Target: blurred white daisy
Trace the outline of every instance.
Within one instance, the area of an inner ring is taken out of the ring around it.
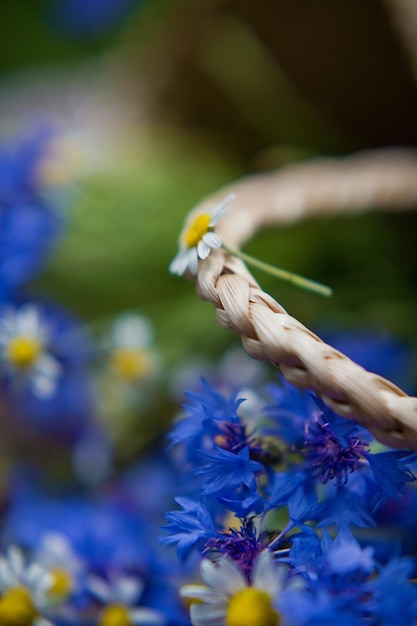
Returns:
[[[27,385],[37,395],[41,397],[50,397],[54,393],[57,381],[61,372],[61,366],[59,362],[47,349],[48,335],[48,328],[41,318],[39,310],[33,305],[27,305],[19,309],[8,306],[0,315],[0,368],[7,376],[11,378],[14,384]]]
[[[174,274],[181,275],[188,271],[196,276],[198,269],[198,263],[199,259],[206,259],[213,248],[220,248],[222,245],[221,239],[212,229],[226,213],[229,203],[235,196],[232,194],[227,197],[209,213],[202,213],[193,218],[183,233],[180,240],[180,250],[171,263],[169,267],[170,272]]]
[[[151,608],[141,607],[136,606],[142,594],[143,588],[143,581],[137,577],[127,576],[122,576],[116,577],[109,581],[99,577],[92,575],[88,577],[87,584],[89,590],[103,606],[98,619],[97,626],[123,625],[124,626],[161,626],[165,620],[161,613]]]
[[[5,555],[0,555],[0,625],[5,626],[52,626],[51,622],[43,615],[50,605],[48,595],[52,582],[52,575],[37,562],[26,563],[23,554],[17,546],[10,546]]]
[[[180,595],[191,600],[190,615],[192,626],[277,626],[282,623],[282,617],[275,608],[275,604],[283,588],[284,567],[275,565],[270,551],[263,551],[256,560],[252,574],[252,580],[250,585],[239,568],[229,557],[225,556],[215,562],[205,559],[201,562],[201,575],[206,585],[187,585],[181,588]]]
[[[127,313],[117,318],[112,327],[109,340],[110,348],[110,363],[112,371],[120,378],[128,382],[136,382],[147,379],[156,373],[160,364],[157,353],[153,346],[154,338],[153,328],[149,320],[141,314]]]
[[[85,572],[85,565],[75,553],[70,543],[66,537],[58,532],[52,531],[48,531],[41,537],[38,548],[35,555],[36,560],[48,571],[51,576],[51,584],[48,590],[48,598],[54,603],[58,603],[68,599],[78,586],[80,576]]]

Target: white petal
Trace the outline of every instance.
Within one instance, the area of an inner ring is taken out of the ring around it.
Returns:
[[[229,194],[225,199],[221,201],[217,207],[213,210],[211,219],[210,224],[211,227],[218,223],[218,222],[225,214],[227,212],[229,203],[236,197],[235,194]]]
[[[209,254],[211,249],[210,247],[205,240],[205,238],[201,239],[203,240],[200,240],[197,246],[197,253],[199,258],[201,259],[205,259],[207,258]]]
[[[193,626],[224,626],[225,622],[225,607],[220,605],[212,606],[214,605],[192,604],[190,611],[190,619]]]
[[[11,572],[17,577],[19,578],[23,571],[24,567],[24,560],[23,555],[20,549],[17,546],[13,545],[8,548],[7,553],[8,562],[10,567]]]
[[[188,270],[195,276],[198,272],[198,261],[199,259],[196,248],[194,248],[190,250],[189,249]]]
[[[37,617],[33,623],[33,626],[54,626],[54,624],[48,620],[42,617]]]
[[[129,611],[129,617],[132,622],[135,626],[139,626],[143,625],[150,626],[158,626],[164,623],[166,620],[165,616],[155,610],[151,609],[143,608],[137,608]]]
[[[185,585],[180,588],[179,592],[181,597],[198,599],[204,602],[213,602],[213,599],[218,599],[217,593],[213,593],[213,590],[206,586],[202,585],[189,585]]]
[[[40,373],[47,377],[51,379],[57,379],[62,371],[62,366],[60,362],[55,358],[49,354],[45,353],[40,356],[40,357],[36,362],[36,370]]]
[[[117,579],[114,585],[114,595],[116,601],[129,606],[138,600],[142,593],[144,584],[139,578],[136,578],[124,576],[118,579]]]
[[[270,594],[273,599],[278,594],[279,594],[282,588],[282,581],[285,566],[279,567],[274,563],[272,553],[265,549],[258,557],[255,563],[253,574],[253,586],[263,590]]]
[[[30,305],[23,308],[18,315],[17,324],[17,330],[19,335],[23,335],[28,336],[35,338],[39,338],[42,334],[40,321],[38,311],[35,306]]]
[[[214,589],[223,597],[226,595],[231,595],[242,589],[247,587],[246,581],[242,573],[233,562],[228,557],[223,557],[216,564],[205,558],[201,564],[201,575],[203,579],[208,585]]]
[[[189,254],[190,250],[181,250],[174,258],[171,263],[169,267],[170,273],[182,276],[187,270],[189,264],[189,260],[190,256]]]
[[[11,586],[16,583],[16,577],[11,571],[9,563],[4,557],[0,557],[0,588],[3,590]]]
[[[212,232],[207,232],[203,237],[203,241],[211,248],[219,248],[223,245],[220,238],[216,233]]]
[[[61,364],[55,359],[48,354],[44,354],[39,358],[34,367],[31,378],[34,393],[39,397],[45,399],[50,398],[54,393],[56,389],[56,384],[62,370]]]
[[[102,579],[96,576],[90,575],[87,580],[87,587],[90,592],[98,599],[105,603],[112,602],[112,596],[110,586]]]
[[[128,313],[121,316],[116,319],[113,325],[112,332],[112,341],[115,347],[142,348],[151,345],[153,338],[153,329],[151,324],[148,319],[141,315]]]
[[[30,564],[25,573],[25,580],[31,589],[48,589],[52,582],[52,577],[39,563],[35,562]]]
[[[54,394],[56,387],[56,382],[42,375],[36,375],[32,377],[32,389],[35,395],[39,398],[44,400],[50,398]]]

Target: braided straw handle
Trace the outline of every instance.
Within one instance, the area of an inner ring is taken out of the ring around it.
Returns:
[[[276,365],[287,380],[298,388],[311,389],[339,415],[356,420],[371,431],[380,442],[395,448],[417,448],[417,397],[411,397],[388,380],[366,370],[323,341],[284,310],[282,306],[261,289],[244,264],[221,248],[211,252],[207,259],[200,261],[196,279],[198,296],[214,304],[218,323],[223,327],[232,329],[241,336],[243,347],[253,357]],[[372,210],[403,210],[417,207],[417,152],[393,149],[375,152],[363,152],[340,160],[322,159],[302,164],[287,166],[278,171],[249,177],[227,187],[199,204],[189,215],[185,228],[198,213],[211,211],[228,193],[237,194],[231,209],[216,226],[216,232],[227,247],[238,249],[257,229],[273,224],[290,224],[307,217]]]

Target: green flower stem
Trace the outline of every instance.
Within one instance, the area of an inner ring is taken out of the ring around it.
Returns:
[[[236,256],[248,264],[254,267],[304,289],[314,292],[326,297],[330,297],[334,291],[330,287],[302,276],[268,264],[238,250],[234,250],[223,244],[223,248],[232,255]]]

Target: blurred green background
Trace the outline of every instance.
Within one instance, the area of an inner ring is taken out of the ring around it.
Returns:
[[[152,317],[165,364],[172,369],[195,353],[215,359],[239,338],[217,327],[212,307],[198,300],[191,283],[168,274],[168,264],[176,252],[178,235],[187,211],[203,197],[239,177],[319,155],[344,155],[359,149],[398,145],[414,146],[417,140],[417,92],[404,48],[384,3],[379,0],[259,0],[255,3],[244,0],[140,0],[110,25],[81,32],[62,27],[53,16],[61,1],[3,0],[0,7],[3,35],[0,41],[0,122],[3,133],[11,134],[41,119],[57,121],[71,143],[66,170],[51,174],[64,182],[71,197],[68,230],[45,271],[32,287],[70,308],[90,324],[131,308]],[[330,218],[261,233],[244,248],[264,260],[332,285],[336,294],[329,301],[253,272],[260,282],[292,314],[313,329],[329,324],[345,328],[385,328],[408,343],[416,345],[417,262],[415,252],[415,215],[365,215],[353,218]]]

